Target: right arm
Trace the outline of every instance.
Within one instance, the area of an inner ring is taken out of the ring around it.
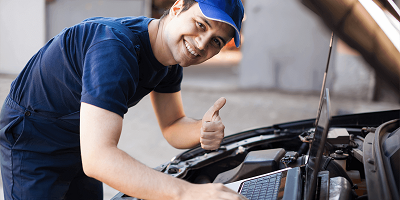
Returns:
[[[84,171],[87,175],[105,183],[110,186],[128,195],[139,198],[148,199],[178,199],[176,200],[215,199],[237,200],[244,199],[233,191],[225,187],[221,184],[205,184],[199,185],[190,183],[185,181],[156,171],[146,166],[133,158],[123,151],[117,148],[118,143],[122,128],[122,117],[110,111],[85,103],[81,103],[81,109],[80,116],[81,120],[80,131],[82,162]]]

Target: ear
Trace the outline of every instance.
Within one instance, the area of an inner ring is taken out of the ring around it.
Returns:
[[[169,15],[170,13],[171,17],[177,16],[181,11],[183,7],[183,0],[177,0],[170,9]]]

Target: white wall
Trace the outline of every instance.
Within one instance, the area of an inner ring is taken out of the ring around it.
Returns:
[[[271,0],[246,0],[245,11],[247,18],[243,25],[243,44],[242,48],[243,58],[239,67],[239,73],[240,87],[245,88],[256,88],[277,89],[300,92],[320,91],[321,87],[322,79],[325,68],[329,50],[329,45],[331,33],[317,17],[317,16],[297,0],[269,1]]]
[[[135,16],[143,15],[147,16],[151,16],[151,0],[58,0],[51,2],[47,6],[45,0],[0,0],[0,73],[7,74],[18,74],[29,60],[46,42],[50,38],[60,32],[63,28],[79,22],[88,17],[97,16],[121,17],[130,15]]]
[[[47,4],[46,9],[47,33],[46,39],[48,40],[56,35],[66,27],[72,26],[78,23],[87,18],[100,16],[107,17],[141,16],[151,16],[151,0],[56,0]]]
[[[45,0],[0,0],[0,73],[11,74],[18,74],[29,60],[45,43]]]

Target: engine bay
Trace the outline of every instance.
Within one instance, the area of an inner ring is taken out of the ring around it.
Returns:
[[[318,181],[318,199],[397,199],[400,190],[399,178],[400,166],[398,161],[400,157],[400,110],[350,115],[333,116],[322,158],[320,174],[326,173],[324,177],[330,177]],[[226,137],[217,151],[207,151],[199,147],[191,149],[175,157],[171,161],[154,168],[156,170],[187,181],[198,184],[211,183],[221,183],[225,184],[255,176],[287,168],[302,167],[306,164],[309,150],[315,129],[313,125],[314,119],[285,123],[263,128],[250,130]],[[113,199],[129,198],[120,192]]]

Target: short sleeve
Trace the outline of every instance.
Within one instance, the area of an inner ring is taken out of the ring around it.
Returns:
[[[110,111],[122,116],[127,112],[129,99],[135,94],[138,83],[139,68],[137,62],[136,54],[128,50],[120,40],[109,39],[98,43],[92,46],[88,51],[85,57],[84,62],[82,81],[82,92],[81,101]]]
[[[172,93],[177,92],[181,90],[181,84],[183,76],[183,68],[179,65],[173,65],[168,68],[168,72],[166,76],[163,79],[157,86],[154,90],[155,91],[161,93]]]

